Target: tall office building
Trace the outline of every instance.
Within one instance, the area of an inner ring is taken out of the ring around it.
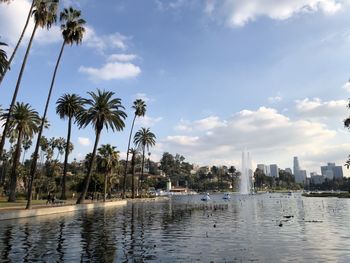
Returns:
[[[267,168],[265,164],[258,164],[257,166],[257,170],[258,169],[266,175],[267,175]]]
[[[334,179],[339,179],[343,178],[343,173],[342,166],[336,166],[335,163],[327,163],[327,166],[321,166],[321,174],[328,179],[331,179],[336,178]]]
[[[299,163],[298,157],[295,156],[293,159],[293,168],[295,180],[296,183],[300,183],[305,184],[306,182],[307,175],[306,170],[301,170]]]
[[[270,167],[270,176],[273,177],[277,177],[275,178],[279,177],[279,170],[277,165],[275,164],[271,164]]]
[[[293,159],[293,171],[295,176],[298,172],[299,170],[300,172],[300,167],[298,159],[299,158],[295,156]]]
[[[292,176],[293,173],[291,168],[287,168],[286,167],[285,172],[291,174]]]

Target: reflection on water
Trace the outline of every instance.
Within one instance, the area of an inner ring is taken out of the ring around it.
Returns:
[[[176,197],[168,201],[130,204],[125,207],[102,209],[57,215],[0,222],[0,262],[187,262],[191,261],[198,262],[244,262],[249,261],[272,262],[350,262],[350,212],[348,199],[322,198],[304,198],[299,195],[263,194],[265,195],[247,196],[233,195],[230,201],[223,200],[221,195],[214,195],[211,201],[204,203],[199,200],[200,196]]]

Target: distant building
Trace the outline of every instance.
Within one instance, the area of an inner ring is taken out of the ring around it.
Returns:
[[[301,170],[299,163],[298,157],[295,156],[293,159],[293,166],[295,181],[296,183],[300,183],[305,184],[307,181],[307,175],[306,170]]]
[[[311,176],[311,183],[315,185],[319,185],[325,182],[325,177],[323,175],[319,175],[316,173],[312,173],[310,174]]]
[[[343,173],[342,166],[336,166],[335,163],[327,163],[327,166],[321,166],[321,174],[328,179],[331,179],[336,178],[334,179],[339,179],[343,178]]]
[[[292,169],[291,168],[287,168],[286,167],[285,172],[290,174],[293,175]]]
[[[279,177],[279,170],[277,165],[275,164],[271,164],[270,167],[270,176],[273,177]]]
[[[267,166],[264,164],[258,164],[257,166],[257,170],[258,169],[266,175],[267,175]]]

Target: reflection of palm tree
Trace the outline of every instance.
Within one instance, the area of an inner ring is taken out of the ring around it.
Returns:
[[[98,154],[97,158],[98,162],[98,166],[105,172],[104,181],[104,191],[103,200],[105,203],[106,199],[107,189],[107,184],[108,178],[110,178],[112,174],[114,168],[118,165],[119,157],[119,151],[115,151],[116,147],[109,144],[105,145],[102,145],[98,150]]]
[[[58,4],[58,0],[36,0],[35,5],[32,12],[35,21],[34,28],[31,35],[22,64],[13,95],[9,109],[9,116],[11,115],[13,108],[15,104],[23,75],[29,53],[36,32],[38,27],[42,27],[42,28],[46,27],[48,30],[56,21],[57,15],[56,15]],[[2,134],[0,145],[0,158],[2,155],[5,143],[6,137],[9,127],[9,119],[6,119],[5,125]]]
[[[131,189],[132,187],[132,199],[136,198],[135,197],[135,170],[136,158],[138,153],[137,149],[130,148],[129,151],[130,154],[132,154],[131,162],[132,172],[132,184]]]
[[[123,110],[124,108],[121,103],[121,99],[117,98],[111,98],[115,93],[97,89],[97,93],[93,92],[88,93],[93,99],[85,99],[83,103],[89,107],[85,110],[80,112],[77,118],[78,125],[81,127],[85,127],[90,124],[94,127],[96,136],[91,160],[87,174],[84,180],[83,190],[78,199],[77,202],[79,204],[84,202],[91,178],[93,165],[94,164],[97,148],[100,137],[101,131],[105,125],[106,129],[110,128],[114,131],[119,131],[123,129],[125,125],[124,120],[127,116]]]
[[[19,163],[23,138],[28,137],[33,137],[34,133],[38,131],[38,127],[40,120],[38,113],[31,108],[29,104],[17,103],[14,107],[10,118],[7,117],[9,113],[2,115],[3,119],[9,119],[9,127],[10,131],[15,129],[17,132],[17,142],[13,160],[10,182],[10,192],[8,200],[10,202],[15,202],[16,200],[17,169]]]
[[[150,147],[154,146],[156,142],[155,141],[156,137],[154,133],[151,132],[149,128],[142,128],[135,134],[134,139],[134,143],[141,151],[142,149],[142,155],[141,174],[141,178],[143,181],[144,173],[144,167],[145,151],[147,148],[147,152],[148,151]],[[141,187],[142,189],[142,184]]]
[[[134,102],[134,104],[132,107],[135,111],[133,120],[129,136],[128,144],[127,155],[126,159],[124,175],[123,186],[123,198],[125,198],[126,186],[126,181],[128,166],[129,151],[132,134],[136,118],[136,117],[140,117],[145,115],[146,111],[146,105],[144,101],[140,99],[136,99]]]
[[[75,118],[80,111],[83,110],[83,102],[81,97],[75,94],[64,94],[58,99],[56,103],[57,107],[56,108],[56,112],[60,117],[62,119],[68,119],[68,130],[66,142],[65,154],[63,174],[62,181],[62,188],[61,199],[66,200],[66,181],[67,169],[68,157],[70,152],[69,147],[70,143],[71,131],[73,118]]]

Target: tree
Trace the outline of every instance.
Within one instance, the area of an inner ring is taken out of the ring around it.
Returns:
[[[32,145],[32,141],[31,138],[27,137],[24,137],[23,144],[23,150],[24,150],[22,163],[24,164],[25,158],[26,153]]]
[[[90,164],[89,165],[88,171],[84,179],[83,189],[77,201],[77,204],[83,203],[85,199],[91,178],[93,165],[95,160],[98,143],[100,138],[101,132],[104,126],[108,130],[109,127],[113,131],[121,131],[125,126],[124,121],[127,115],[123,110],[124,108],[121,103],[121,98],[113,98],[114,92],[106,91],[98,89],[97,88],[97,92],[88,92],[92,99],[85,99],[84,103],[87,108],[80,112],[77,117],[77,122],[80,128],[84,128],[90,124],[92,125],[95,131],[95,141]]]
[[[0,42],[0,77],[1,79],[2,77],[5,73],[6,69],[8,65],[7,55],[5,51],[1,48],[1,46],[7,46],[7,44],[3,42]]]
[[[8,113],[8,118],[11,116],[13,108],[14,107],[24,71],[31,46],[36,32],[38,27],[42,27],[42,28],[46,27],[48,30],[56,21],[56,15],[58,4],[58,0],[35,0],[35,4],[33,8],[32,14],[34,17],[35,22],[34,26],[25,54],[21,67],[19,75],[17,80],[16,85],[9,108]],[[0,143],[0,158],[1,158],[5,144],[6,136],[8,132],[9,126],[9,119],[6,119]]]
[[[29,104],[20,103],[16,103],[14,107],[10,117],[8,118],[9,111],[8,113],[2,115],[2,120],[7,119],[9,120],[9,130],[17,130],[17,142],[15,152],[13,158],[13,162],[10,181],[10,191],[8,199],[9,202],[16,202],[16,195],[17,173],[17,168],[19,164],[22,144],[23,138],[28,137],[33,137],[34,133],[38,131],[38,126],[40,122],[39,116],[37,112],[31,108]]]
[[[30,175],[31,181],[33,180],[36,170],[37,160],[39,149],[39,145],[42,134],[50,100],[56,77],[57,72],[65,46],[68,44],[72,46],[75,42],[78,46],[82,41],[85,30],[84,26],[86,22],[80,18],[81,12],[70,7],[68,9],[66,8],[61,12],[60,16],[61,28],[63,39],[62,45],[60,51],[55,67],[50,87],[48,94],[40,128],[34,154]],[[26,205],[29,209],[30,204]],[[28,199],[28,203],[30,203],[29,198]],[[31,189],[28,190],[31,192]],[[31,182],[30,185],[31,188]]]
[[[144,174],[144,164],[145,154],[145,150],[149,151],[149,148],[155,145],[156,142],[155,141],[156,137],[154,133],[151,132],[149,128],[142,128],[135,134],[134,139],[134,143],[138,148],[138,149],[142,150],[142,154],[141,173],[141,180],[143,180]]]
[[[97,165],[100,169],[99,170],[103,171],[105,175],[104,178],[104,192],[103,199],[104,203],[106,201],[107,187],[108,178],[110,178],[113,172],[114,168],[118,166],[119,158],[119,151],[116,151],[116,147],[109,144],[105,144],[107,145],[101,145],[101,146],[98,150],[97,163],[99,164]]]
[[[125,198],[126,186],[126,177],[127,177],[129,152],[130,144],[133,130],[136,117],[140,117],[145,115],[146,111],[146,105],[144,101],[140,99],[136,99],[134,102],[134,105],[131,107],[135,110],[131,128],[129,136],[128,144],[127,155],[126,159],[124,175],[123,186],[123,198]]]
[[[32,0],[32,2],[29,10],[28,13],[25,24],[21,33],[20,38],[19,38],[15,47],[8,61],[8,62],[4,68],[3,74],[0,74],[0,86],[7,72],[10,68],[12,62],[23,39],[25,33],[29,24],[30,18],[31,17],[34,6],[37,0]],[[8,3],[12,0],[0,0],[0,2],[3,2]]]
[[[66,183],[67,167],[69,152],[69,147],[71,134],[72,122],[74,117],[75,119],[79,112],[83,110],[83,101],[81,97],[76,94],[64,94],[57,100],[56,105],[56,112],[61,119],[68,119],[68,129],[66,142],[65,155],[63,172],[62,183],[62,188],[61,199],[66,200]]]

